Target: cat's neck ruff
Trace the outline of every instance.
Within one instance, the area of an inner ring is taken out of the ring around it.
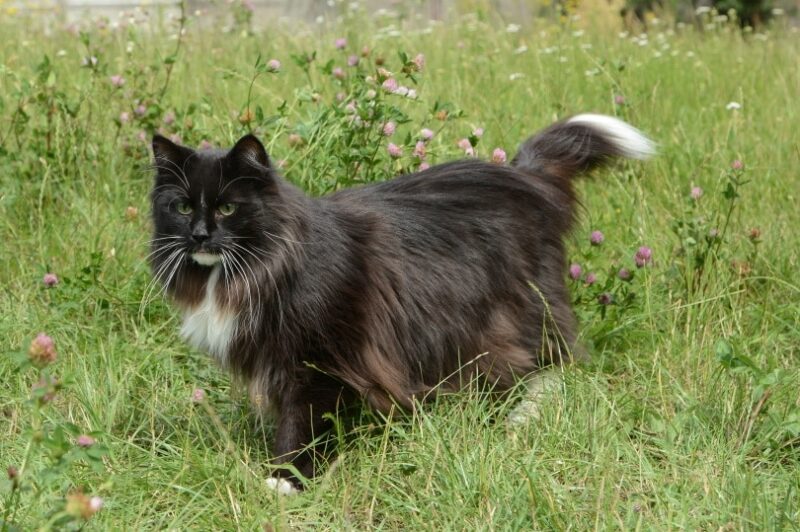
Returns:
[[[236,315],[219,304],[216,292],[221,273],[221,267],[218,263],[212,269],[206,284],[204,298],[199,304],[185,309],[183,323],[180,332],[182,337],[193,346],[209,353],[224,367],[228,365],[228,356],[230,344],[234,336],[236,328]]]

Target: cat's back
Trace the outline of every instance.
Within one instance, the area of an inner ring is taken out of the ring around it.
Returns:
[[[346,204],[358,209],[379,209],[383,215],[399,215],[425,212],[446,213],[453,215],[510,215],[523,218],[540,215],[550,210],[559,210],[567,205],[568,200],[560,190],[545,181],[519,171],[512,167],[475,160],[462,160],[438,165],[423,171],[399,176],[384,182],[341,190],[324,199],[334,204]]]

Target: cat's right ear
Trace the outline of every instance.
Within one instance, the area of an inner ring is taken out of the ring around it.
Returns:
[[[152,146],[156,168],[160,166],[165,162],[171,163],[175,165],[182,166],[184,162],[193,152],[191,149],[177,144],[158,134],[154,134],[152,141]]]

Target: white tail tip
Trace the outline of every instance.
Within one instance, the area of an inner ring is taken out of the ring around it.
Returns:
[[[616,146],[625,157],[642,160],[647,159],[656,153],[656,145],[640,131],[626,122],[611,116],[596,114],[580,114],[569,119],[566,123],[575,123],[590,127],[602,133],[611,142]]]

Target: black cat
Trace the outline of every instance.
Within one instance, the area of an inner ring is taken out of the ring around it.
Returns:
[[[246,381],[255,404],[277,415],[276,464],[291,463],[304,477],[313,477],[317,450],[310,442],[329,427],[323,415],[363,399],[383,413],[395,405],[405,408],[440,391],[450,391],[474,377],[501,392],[537,369],[571,360],[577,331],[565,284],[564,237],[574,222],[576,200],[571,180],[616,156],[644,159],[654,151],[651,142],[636,129],[613,117],[585,114],[555,124],[526,141],[509,167],[475,160],[448,163],[382,183],[343,190],[322,198],[311,198],[279,176],[258,139],[248,134],[229,151],[194,151],[156,135],[152,141],[157,171],[152,196],[154,231],[152,266],[154,275],[184,313],[182,335]],[[299,479],[280,467],[269,483],[283,492],[301,486]]]

